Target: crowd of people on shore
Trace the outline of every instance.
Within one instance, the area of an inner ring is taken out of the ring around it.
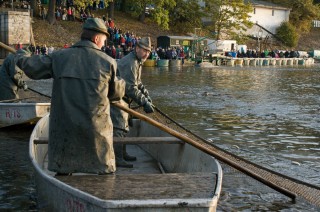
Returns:
[[[247,51],[242,51],[238,50],[238,51],[225,52],[225,56],[228,56],[240,58],[296,58],[300,57],[300,53],[298,51],[290,50],[292,51],[286,50],[285,51],[279,50],[269,50],[267,49],[261,52],[255,51],[257,50],[247,49]]]
[[[132,32],[123,30],[115,24],[114,20],[103,15],[102,17],[97,17],[103,19],[104,22],[108,30],[110,37],[107,44],[101,48],[103,51],[110,56],[115,59],[120,59],[131,52],[135,48],[137,41],[142,38]],[[94,1],[94,3],[84,8],[77,8],[74,4],[72,0],[60,1],[62,0],[57,0],[56,5],[55,16],[57,21],[80,21],[85,23],[88,18],[95,18],[91,11],[94,10],[103,9],[105,5],[104,5],[103,1]],[[179,46],[170,48],[156,48],[152,45],[152,51],[149,57],[149,59],[157,60],[162,59],[183,59],[191,57],[188,50],[184,50],[183,48]],[[40,54],[44,55],[52,53],[55,49],[51,46],[49,47],[45,44],[36,46],[30,45],[27,49],[33,54]],[[43,19],[47,19],[47,9],[42,5],[40,0],[38,0],[39,12],[39,18]],[[71,44],[66,44],[61,48],[67,48],[73,45]],[[26,4],[30,4],[27,1]]]
[[[28,48],[29,52],[35,55],[47,55],[53,53],[54,49],[55,50],[53,46],[47,47],[46,44],[40,46],[40,45],[33,46],[35,45],[31,44]],[[16,47],[17,50],[22,48],[20,47]]]

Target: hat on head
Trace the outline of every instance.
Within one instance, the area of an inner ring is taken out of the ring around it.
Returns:
[[[151,41],[150,37],[144,37],[140,39],[137,43],[138,46],[146,50],[151,52]]]
[[[96,31],[97,32],[103,33],[107,35],[108,37],[110,36],[105,25],[103,20],[99,18],[90,18],[88,19],[87,19],[83,25],[83,29]]]

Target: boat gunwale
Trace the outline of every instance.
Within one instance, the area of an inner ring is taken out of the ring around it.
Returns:
[[[21,107],[22,106],[51,106],[51,104],[49,101],[48,103],[44,102],[39,103],[37,102],[13,102],[11,103],[0,103],[0,107],[3,106]]]

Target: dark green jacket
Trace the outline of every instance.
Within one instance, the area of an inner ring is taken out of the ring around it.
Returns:
[[[124,93],[124,88],[117,90],[113,88],[117,67],[115,60],[108,56],[103,52],[91,41],[80,41],[70,48],[60,50],[55,52],[50,55],[40,56],[36,55],[31,57],[25,56],[20,56],[18,60],[17,64],[31,79],[41,79],[54,78],[53,85],[50,117],[49,138],[49,153],[48,151],[49,162],[48,166],[49,170],[64,173],[80,172],[99,173],[110,173],[116,170],[113,146],[113,127],[110,116],[110,106],[108,95],[122,97]],[[110,89],[115,91],[110,95]]]
[[[142,84],[141,77],[142,64],[136,56],[135,51],[133,51],[118,61],[118,74],[121,78],[125,80],[125,93],[124,102],[122,99],[121,104],[128,106],[128,103],[132,101],[136,102],[138,105],[143,106],[148,100],[138,87],[139,84]],[[111,105],[111,117],[115,128],[120,129],[127,131],[129,130],[128,121],[128,117],[129,115],[125,112]]]

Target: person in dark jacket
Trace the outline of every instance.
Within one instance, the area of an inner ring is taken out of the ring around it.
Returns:
[[[112,173],[116,171],[114,150],[113,147],[113,126],[110,115],[110,100],[120,100],[124,94],[124,81],[116,79],[117,65],[116,61],[104,53],[101,49],[109,35],[102,19],[96,18],[89,18],[83,25],[83,30],[81,36],[81,40],[69,48],[58,50],[49,55],[37,55],[31,56],[23,54],[16,55],[17,66],[21,68],[27,76],[33,79],[46,79],[53,78],[53,84],[49,127],[48,162],[48,169],[60,175],[66,175],[77,172],[101,174]]]
[[[146,113],[150,113],[154,112],[151,99],[147,90],[143,84],[141,80],[141,72],[143,63],[146,61],[152,49],[151,46],[151,41],[149,37],[143,37],[138,41],[136,46],[133,51],[118,61],[118,73],[120,77],[124,79],[126,83],[125,96],[120,103],[128,107],[132,101],[143,107]],[[114,137],[124,137],[129,130],[129,126],[128,122],[129,114],[111,105],[111,116],[114,127]],[[125,167],[130,168],[134,166],[125,161],[132,161],[136,160],[136,157],[131,156],[127,153],[126,149],[126,145],[116,144],[115,145],[116,165],[120,167]]]

